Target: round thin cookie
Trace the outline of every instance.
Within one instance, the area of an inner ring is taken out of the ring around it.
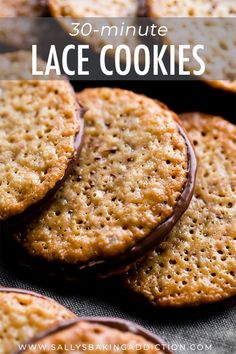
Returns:
[[[15,237],[32,257],[69,266],[74,270],[87,271],[93,270],[97,273],[108,273],[116,271],[124,271],[128,265],[143,256],[145,252],[156,245],[173,226],[185,210],[190,202],[193,190],[196,166],[193,150],[184,131],[177,123],[175,114],[156,101],[126,90],[106,88],[86,89],[78,95],[79,100],[88,110],[85,115],[85,134],[83,148],[77,165],[71,175],[48,208]],[[61,268],[57,264],[56,269]]]
[[[70,169],[77,155],[81,140],[82,126],[80,121],[81,111],[74,92],[68,81],[64,80],[0,80],[0,87],[0,203],[0,222],[24,212],[30,207],[36,207],[40,201],[54,192],[64,180]],[[28,53],[20,52],[0,56],[0,61],[6,63],[15,65],[17,59],[21,61],[28,58]]]
[[[235,157],[236,151],[236,126],[219,117],[210,116],[198,113],[190,113],[182,115],[184,125],[195,146],[198,162],[198,169],[196,181],[195,192],[189,207],[163,243],[144,260],[136,265],[130,272],[125,280],[126,286],[135,293],[140,295],[154,305],[166,307],[175,307],[192,306],[212,303],[226,299],[236,295],[236,276],[235,272],[236,246],[236,173]]]
[[[158,18],[161,24],[162,23],[168,26],[168,33],[165,39],[169,43],[178,46],[184,44],[190,44],[192,47],[201,43],[204,44],[205,49],[199,52],[206,66],[206,70],[200,78],[207,82],[211,86],[222,89],[227,91],[236,92],[236,79],[235,48],[234,40],[235,36],[236,26],[234,18],[236,15],[236,2],[233,0],[220,1],[216,0],[205,1],[199,0],[146,0],[146,14],[153,18]],[[199,65],[193,56],[191,50],[185,52],[190,59],[185,68],[192,71],[199,69]],[[167,20],[166,17],[173,17]]]
[[[39,349],[43,347],[49,348],[53,344],[55,347],[55,354],[64,353],[70,354],[75,350],[73,349],[83,345],[83,353],[105,353],[104,347],[109,347],[109,354],[117,353],[117,347],[120,353],[133,354],[143,354],[148,352],[150,354],[170,354],[172,353],[160,338],[137,324],[122,319],[110,318],[102,318],[90,317],[86,318],[81,318],[74,321],[70,321],[60,324],[54,328],[38,335],[36,338],[26,344],[26,348],[17,352],[17,354],[38,354],[42,353],[46,354],[51,353],[49,349],[45,351]],[[38,349],[32,351],[30,347],[33,343]]]
[[[0,288],[0,335],[1,339],[0,344],[0,352],[6,354],[11,354],[19,349],[19,345],[23,342],[30,340],[40,332],[55,326],[58,323],[62,321],[75,319],[76,317],[72,312],[53,300],[45,297],[39,294],[20,289]]]

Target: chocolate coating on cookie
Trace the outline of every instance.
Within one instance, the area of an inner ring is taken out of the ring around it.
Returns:
[[[70,346],[88,343],[91,345],[108,344],[112,347],[112,345],[128,345],[135,347],[135,344],[142,348],[137,351],[143,353],[145,352],[144,345],[149,346],[148,353],[172,354],[172,352],[168,349],[166,344],[156,335],[132,322],[121,319],[100,317],[82,317],[77,320],[64,322],[47,331],[41,333],[32,340],[25,344],[49,344],[53,342],[62,348],[70,343]],[[31,353],[31,351],[26,350],[22,350],[15,353],[18,354]],[[136,353],[136,349],[128,349],[127,353]],[[39,350],[36,354],[40,354]]]

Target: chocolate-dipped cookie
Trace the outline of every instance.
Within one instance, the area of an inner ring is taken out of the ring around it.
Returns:
[[[177,49],[179,45],[185,44],[189,44],[192,48],[200,43],[204,44],[204,49],[199,53],[206,66],[206,71],[200,76],[206,83],[214,87],[236,93],[236,68],[235,64],[234,41],[236,26],[234,19],[236,15],[236,2],[232,0],[223,1],[213,0],[204,1],[200,0],[146,0],[145,14],[159,21],[168,27],[168,32],[165,38],[166,43],[175,45]],[[188,53],[190,59],[185,68],[192,71],[199,69],[199,64],[191,54],[191,49]]]
[[[235,163],[236,149],[236,126],[219,117],[210,116],[198,113],[190,113],[182,115],[184,125],[194,144],[198,161],[198,170],[194,195],[188,209],[160,246],[143,260],[132,268],[125,279],[125,285],[131,290],[156,306],[169,307],[178,307],[202,305],[222,301],[236,295],[236,275],[235,271],[236,247],[235,241],[236,237],[236,167]]]
[[[176,121],[176,115],[161,104],[151,99],[126,90],[106,88],[98,88],[84,90],[77,97],[88,110],[85,115],[85,134],[83,148],[78,162],[72,174],[56,195],[52,203],[28,225],[15,236],[18,242],[34,260],[45,260],[47,267],[55,267],[55,271],[70,269],[70,274],[74,272],[104,274],[125,271],[130,264],[141,257],[149,250],[155,247],[171,229],[188,206],[192,196],[196,169],[196,162],[192,147],[184,131]]]
[[[0,80],[0,87],[0,196],[0,223],[10,218],[25,212],[28,208],[33,207],[54,192],[64,180],[76,157],[81,140],[82,126],[80,118],[81,111],[74,92],[68,81],[64,80]],[[10,64],[17,65],[29,57],[28,52],[17,52],[8,54],[1,54],[0,60],[6,69]]]
[[[30,340],[40,332],[55,326],[58,323],[62,321],[75,319],[76,317],[73,313],[58,303],[51,299],[35,293],[21,289],[7,288],[0,288],[0,319],[1,317],[0,326],[0,352],[6,354],[11,354],[19,349],[19,345],[23,342]]]
[[[120,353],[134,354],[138,353],[142,354],[146,353],[153,354],[170,354],[172,353],[159,337],[134,323],[122,319],[110,318],[89,317],[67,322],[60,324],[54,328],[38,335],[35,339],[25,344],[26,349],[18,351],[17,354],[47,354],[51,352],[50,349],[53,345],[55,349],[54,353],[73,353],[74,350],[82,348],[84,353],[117,353],[117,347]],[[37,347],[34,350],[30,349],[31,344]],[[48,348],[42,351],[41,347]]]

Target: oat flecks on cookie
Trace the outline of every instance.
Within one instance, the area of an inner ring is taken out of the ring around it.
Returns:
[[[64,80],[59,81],[53,80],[48,81],[32,80],[0,80],[0,87],[0,210],[0,222],[10,217],[21,213],[44,198],[64,176],[69,165],[76,155],[75,139],[80,129],[79,108],[74,91],[68,82]],[[6,55],[9,62],[16,60],[16,53]],[[1,55],[5,61],[5,55]]]
[[[236,172],[235,158],[236,152],[236,127],[219,117],[209,116],[197,113],[190,113],[182,116],[183,122],[194,144],[198,160],[198,170],[196,182],[195,193],[188,209],[170,233],[165,241],[143,261],[136,265],[130,272],[125,282],[129,289],[145,298],[154,305],[176,307],[207,304],[223,300],[236,295],[236,271],[235,267],[236,251]]]
[[[153,354],[171,354],[171,353],[161,339],[154,334],[135,324],[121,319],[111,318],[100,318],[93,317],[89,318],[81,318],[77,320],[62,323],[54,328],[41,334],[29,343],[35,345],[38,349],[32,351],[31,349],[19,351],[17,354],[42,354],[41,347],[51,348],[53,344],[57,348],[54,353],[67,353],[71,354],[76,346],[82,346],[84,354],[91,353],[103,353],[108,350],[109,354],[116,353],[118,347],[120,353],[135,354],[139,353],[142,354],[146,353]],[[49,354],[50,350],[44,350],[43,354]],[[110,348],[105,350],[102,348]]]
[[[40,332],[50,328],[61,321],[74,319],[76,316],[68,310],[55,301],[37,294],[36,294],[19,289],[8,289],[0,288],[0,335],[1,339],[0,344],[0,352],[6,354],[11,354],[19,349],[18,345],[31,339]]]
[[[55,199],[47,209],[27,226],[16,238],[31,255],[50,261],[57,261],[69,264],[79,265],[100,260],[104,261],[118,258],[130,250],[133,246],[147,238],[150,233],[175,213],[175,207],[188,181],[189,154],[184,137],[180,134],[179,127],[175,120],[176,116],[156,101],[129,91],[118,89],[99,88],[83,90],[78,96],[81,102],[88,110],[85,116],[85,132],[83,148],[78,163],[70,177],[56,195]],[[154,242],[158,242],[158,234]],[[187,199],[191,193],[190,189]]]

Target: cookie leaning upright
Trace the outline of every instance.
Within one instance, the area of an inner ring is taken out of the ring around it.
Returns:
[[[117,353],[117,348],[119,348],[119,352],[129,354],[145,353],[154,354],[171,354],[172,352],[168,350],[167,346],[159,337],[134,323],[125,320],[113,318],[87,317],[89,318],[82,318],[72,321],[67,321],[49,330],[39,334],[36,338],[31,341],[25,343],[26,349],[20,350],[16,354],[37,354],[48,353],[51,351],[43,352],[40,348],[44,347],[49,348],[53,343],[56,348],[55,353],[66,353],[71,354],[74,350],[74,349],[82,346],[84,354],[91,353],[104,353],[109,347],[109,354]],[[30,346],[34,348],[33,352]]]
[[[83,147],[79,160],[72,174],[57,194],[52,204],[16,236],[18,241],[28,253],[36,259],[49,260],[48,267],[56,262],[55,270],[60,271],[60,264],[65,271],[67,265],[74,271],[90,271],[106,274],[125,270],[128,265],[143,256],[145,252],[156,245],[173,226],[189,204],[193,190],[196,165],[192,148],[183,130],[177,123],[175,114],[152,99],[122,89],[98,88],[85,90],[78,95],[79,100],[88,110],[85,115],[85,133]]]
[[[130,272],[124,281],[130,290],[146,299],[154,305],[174,307],[202,305],[224,300],[236,295],[236,275],[235,271],[236,247],[236,168],[235,160],[236,152],[236,127],[222,118],[196,113],[182,115],[184,125],[195,147],[198,163],[198,169],[196,181],[195,192],[189,207],[163,243],[144,260],[136,265]]]
[[[75,319],[77,317],[74,314],[60,304],[49,298],[44,297],[39,294],[20,289],[0,288],[0,338],[1,336],[0,345],[0,352],[6,354],[11,354],[19,349],[18,345],[31,339],[40,332],[54,326],[62,321]]]
[[[81,129],[80,117],[81,113],[75,94],[70,84],[65,80],[0,80],[0,197],[0,222],[24,212],[28,208],[35,205],[47,196],[62,183],[72,163],[77,155],[80,138],[79,134]],[[15,65],[19,58],[19,63],[28,60],[29,54],[25,52],[0,55],[1,62]]]

